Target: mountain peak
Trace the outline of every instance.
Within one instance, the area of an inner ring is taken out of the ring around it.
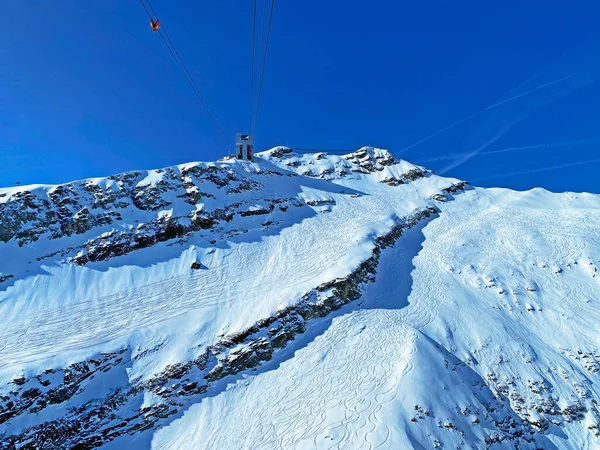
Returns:
[[[0,357],[0,440],[10,448],[131,447],[150,440],[159,448],[229,448],[316,447],[462,448],[468,435],[471,447],[514,446],[521,448],[592,448],[600,428],[595,385],[600,383],[598,340],[592,332],[600,321],[595,305],[600,249],[597,229],[599,196],[471,188],[466,182],[440,176],[371,146],[341,155],[326,152],[306,153],[278,146],[247,161],[196,162],[152,170],[142,170],[52,186],[35,185],[0,190],[0,318],[3,324]]]
[[[363,147],[353,152],[341,155],[331,154],[324,151],[311,153],[296,153],[293,149],[285,147],[275,147],[274,149],[257,154],[261,157],[279,166],[304,176],[320,178],[327,180],[346,179],[361,179],[363,175],[378,174],[376,178],[381,181],[402,183],[409,179],[424,176],[430,172],[425,169],[402,160],[398,160],[387,150],[370,147]]]

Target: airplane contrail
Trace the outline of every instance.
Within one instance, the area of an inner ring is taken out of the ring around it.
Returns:
[[[450,164],[443,168],[437,173],[440,175],[442,175],[451,170],[463,164],[478,154],[482,150],[486,148],[494,143],[507,133],[514,125],[514,123],[504,127],[497,132],[496,135],[474,150],[466,154],[461,158],[455,162]]]
[[[593,138],[546,144],[539,144],[517,147],[511,147],[500,149],[487,151],[478,153],[476,156],[482,156],[517,151],[550,148],[557,148],[566,147],[589,143],[600,143],[600,137],[596,138]],[[471,154],[473,152],[461,152],[452,154],[418,160],[419,163],[427,163],[432,162],[453,160],[462,158]]]
[[[539,168],[520,171],[511,172],[484,177],[473,180],[473,182],[477,182],[489,180],[494,179],[510,177],[530,174],[535,173],[548,171],[590,164],[600,163],[600,157],[595,159],[587,160],[573,162]]]
[[[539,90],[561,82],[573,76],[573,74],[567,76],[545,83],[520,94],[515,95],[495,103],[466,117],[455,122],[441,129],[434,133],[429,135],[406,147],[397,152],[398,155],[438,135],[463,123],[477,116],[504,104],[533,93]]]
[[[450,170],[455,168],[465,163],[478,154],[485,148],[487,147],[497,140],[517,124],[524,120],[529,115],[531,111],[523,111],[519,117],[514,117],[511,123],[507,126],[505,125],[501,131],[493,138],[484,145],[462,157],[459,161],[453,163],[442,169],[441,174],[445,173]],[[570,75],[552,82],[546,83],[534,89],[537,90],[552,84],[554,84],[568,78],[572,77],[574,75]],[[567,92],[560,95],[562,96],[569,95],[575,90],[581,87],[581,86],[576,87],[572,84]],[[525,93],[519,95],[522,96],[532,92],[534,90],[531,90]],[[551,103],[556,102],[560,97],[558,98],[554,98]],[[500,103],[506,103],[512,99],[508,99]]]
[[[548,67],[544,67],[546,68],[541,69],[528,78],[508,93],[509,96],[518,91],[519,89],[528,84],[536,78],[540,76],[540,75],[548,70]]]

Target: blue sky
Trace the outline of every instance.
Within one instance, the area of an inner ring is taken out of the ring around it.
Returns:
[[[256,144],[260,150],[279,145],[325,149],[341,149],[372,145],[398,152],[445,127],[501,101],[513,98],[403,152],[400,156],[438,171],[486,186],[600,192],[600,162],[579,164],[600,158],[600,87],[598,82],[600,33],[597,23],[600,6],[595,2],[480,2],[316,1],[290,2],[276,1]],[[0,156],[0,187],[21,183],[55,183],[135,169],[160,167],[189,161],[213,160],[229,152],[157,35],[152,33],[138,0],[105,0],[101,2],[21,0],[6,0],[0,20]],[[153,5],[216,117],[230,134],[248,129],[252,3],[248,0],[223,0],[211,2],[153,0]],[[479,150],[473,158],[442,159]],[[499,152],[516,146],[529,148]],[[546,168],[570,165],[553,171]]]

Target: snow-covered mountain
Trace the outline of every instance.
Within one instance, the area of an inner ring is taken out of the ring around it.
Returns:
[[[346,156],[295,153],[281,146],[257,156],[253,162],[227,160],[134,172],[54,186],[38,185],[0,190],[0,449],[41,449],[69,448],[244,449],[333,448],[356,449],[454,448],[600,449],[600,284],[596,265],[600,258],[600,195],[473,188],[462,181],[441,177],[380,150],[366,147]]]

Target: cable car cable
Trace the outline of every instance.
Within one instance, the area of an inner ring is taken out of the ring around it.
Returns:
[[[254,103],[253,99],[254,89],[255,63],[255,55],[256,29],[257,7],[257,0],[254,0],[253,17],[252,45],[251,66],[251,71],[250,94],[250,130],[252,129],[253,117],[253,107]]]
[[[163,27],[159,28],[159,34],[165,45],[189,84],[195,95],[222,136],[225,141],[228,142],[228,136],[226,132],[215,116],[202,95],[179,53]],[[150,9],[154,15],[154,18],[142,0],[139,0],[150,20],[153,21],[159,18],[149,0],[146,0]]]
[[[260,83],[258,93],[257,107],[254,122],[253,128],[251,130],[251,134],[254,134],[257,126],[259,116],[261,97],[264,79],[267,56],[271,30],[273,14],[275,0],[271,0],[271,6],[267,31],[265,48],[264,53],[262,69]]]

